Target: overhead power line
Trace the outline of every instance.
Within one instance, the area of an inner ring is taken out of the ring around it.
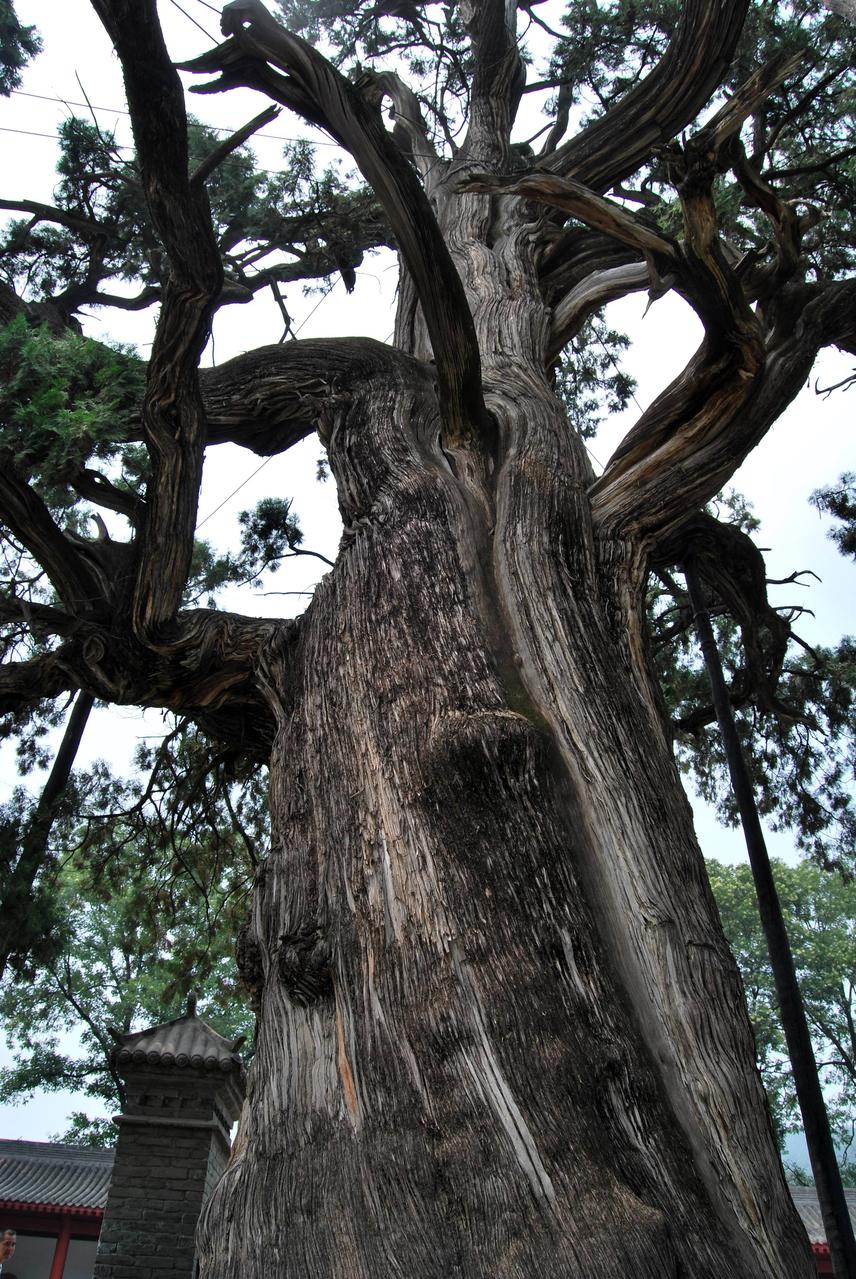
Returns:
[[[197,524],[197,531],[235,497],[267,465],[274,459],[275,454],[268,457],[258,466],[227,496]],[[335,279],[327,288],[313,308],[294,331],[295,337],[309,321],[332,292],[337,282]]]
[[[30,130],[25,130],[16,128],[0,126],[0,131],[24,136],[37,137],[54,140],[58,140],[58,135],[54,133],[47,133]],[[123,147],[119,149],[129,149],[131,148]]]
[[[24,96],[32,99],[55,103],[68,107],[86,107],[92,110],[114,115],[130,116],[130,112],[126,109],[114,107],[94,106],[86,102],[49,95],[41,94],[16,89],[11,92],[18,96]],[[253,137],[274,141],[292,143],[308,140],[297,136],[276,135],[265,132],[260,132]],[[207,125],[202,122],[189,122],[189,127],[209,128],[212,132],[229,135],[237,131],[235,128]],[[329,141],[311,139],[311,145],[331,147],[338,150],[344,149],[339,144]],[[57,137],[56,134],[39,133],[32,136]],[[23,130],[5,129],[9,132],[27,132]]]
[[[197,524],[197,531],[205,524],[239,493],[272,459],[275,454],[268,457],[249,475],[211,511]]]
[[[216,44],[216,39],[195,19],[178,3],[178,0],[171,0],[171,2],[176,9],[211,41]]]

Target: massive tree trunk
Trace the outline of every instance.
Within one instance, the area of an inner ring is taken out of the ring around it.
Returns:
[[[13,465],[3,467],[0,502],[7,527],[48,574],[62,607],[4,601],[63,639],[39,658],[2,666],[0,710],[80,687],[98,698],[180,710],[239,750],[270,758],[272,839],[239,957],[260,1014],[247,1103],[230,1164],[200,1226],[202,1279],[541,1278],[809,1279],[813,1262],[783,1178],[757,1071],[739,978],[720,928],[649,665],[642,599],[648,563],[679,558],[688,537],[716,541],[700,512],[795,394],[820,345],[854,347],[852,282],[810,285],[799,280],[797,216],[736,157],[748,193],[770,216],[780,253],[755,268],[750,252],[737,264],[718,231],[713,181],[749,113],[795,64],[778,58],[757,72],[668,162],[685,220],[680,240],[604,196],[692,122],[721,81],[745,16],[746,0],[687,0],[662,61],[606,113],[564,145],[552,129],[538,168],[522,175],[509,139],[523,84],[513,2],[458,0],[472,55],[468,131],[450,160],[434,153],[413,94],[391,73],[349,83],[311,46],[280,28],[260,0],[232,0],[222,15],[227,40],[191,65],[220,76],[207,90],[249,85],[293,108],[348,148],[381,205],[403,262],[395,347],[365,340],[300,342],[262,349],[199,378],[197,365],[223,285],[204,194],[205,166],[188,177],[182,90],[159,34],[154,0],[92,0],[123,60],[148,213],[170,263],[139,427],[153,463],[144,503],[103,482],[87,490],[130,517],[137,534],[112,565],[98,548],[67,536]],[[328,449],[345,527],[339,558],[301,620],[279,623],[179,608],[191,555],[204,445],[229,438],[267,454],[287,448],[317,423]],[[687,297],[704,323],[705,340],[688,368],[646,411],[597,479],[550,386],[552,362],[592,309],[648,282]],[[393,100],[396,130],[387,131],[378,101]]]
[[[488,196],[458,198],[455,227],[446,227],[475,321],[493,452],[488,465],[473,465],[466,448],[443,448],[437,390],[426,363],[403,355],[354,377],[348,402],[332,408],[324,429],[346,529],[336,568],[323,580],[296,636],[267,650],[262,682],[278,723],[271,764],[272,844],[242,955],[260,997],[258,1038],[247,1103],[229,1169],[208,1206],[200,1238],[204,1278],[289,1276],[635,1277],[806,1279],[814,1271],[804,1235],[790,1205],[762,1095],[736,967],[723,939],[649,672],[641,614],[646,547],[594,524],[589,489],[594,477],[544,374],[550,320],[536,288],[531,205],[506,199],[498,226]],[[412,313],[399,323],[420,355]]]

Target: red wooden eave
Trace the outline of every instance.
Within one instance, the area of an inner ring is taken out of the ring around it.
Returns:
[[[21,1232],[54,1234],[61,1231],[64,1218],[71,1221],[73,1233],[77,1237],[97,1239],[100,1233],[104,1210],[100,1207],[73,1205],[52,1204],[6,1199],[0,1201],[0,1208],[5,1224]]]

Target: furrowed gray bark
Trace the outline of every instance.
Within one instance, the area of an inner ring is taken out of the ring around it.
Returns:
[[[158,466],[139,523],[133,615],[115,606],[100,576],[106,617],[85,615],[76,579],[63,599],[62,643],[39,661],[0,672],[0,709],[64,689],[187,713],[243,751],[270,758],[272,839],[240,951],[259,1004],[258,1039],[245,1114],[226,1175],[209,1203],[199,1236],[202,1279],[369,1279],[406,1274],[410,1279],[661,1279],[809,1279],[813,1261],[786,1189],[758,1078],[739,978],[720,929],[649,666],[641,599],[648,560],[717,489],[795,390],[796,312],[801,346],[853,342],[851,294],[786,286],[760,315],[723,256],[708,186],[688,158],[681,185],[687,231],[679,247],[601,196],[687,123],[718,83],[746,10],[744,1],[689,2],[665,61],[614,113],[547,157],[539,188],[500,181],[520,84],[512,3],[464,6],[476,64],[473,124],[461,153],[437,173],[407,87],[379,75],[358,89],[252,0],[226,7],[227,42],[192,65],[220,76],[212,89],[251,84],[324,126],[352,150],[394,229],[406,266],[395,351],[364,341],[267,347],[197,379],[194,362],[219,293],[205,241],[186,243],[204,213],[179,145],[164,164],[144,109],[144,85],[159,84],[175,129],[184,128],[174,77],[154,36],[151,1],[95,0],[122,53],[153,216],[183,285],[165,305],[141,428]],[[316,429],[327,447],[345,526],[338,559],[298,624],[177,610],[203,444],[230,439],[268,455]],[[670,268],[706,323],[700,358],[639,423],[598,484],[551,388],[549,370],[563,337],[598,298],[639,285],[639,254]],[[551,257],[546,214],[532,203],[547,191],[597,229],[569,231]],[[378,105],[384,93],[397,105],[397,132],[387,133]],[[85,554],[76,546],[54,570],[64,580]],[[64,547],[46,528],[45,555]]]
[[[274,832],[246,943],[262,976],[258,1042],[248,1102],[230,1167],[207,1210],[201,1233],[202,1275],[342,1275],[581,1276],[807,1277],[811,1257],[787,1194],[759,1084],[737,970],[722,936],[651,681],[640,614],[645,549],[593,522],[589,490],[593,478],[582,445],[570,432],[546,378],[552,319],[541,298],[531,212],[520,198],[465,193],[440,204],[440,223],[466,291],[480,349],[484,397],[499,434],[489,501],[470,473],[449,465],[431,379],[415,365],[332,406],[324,430],[346,527],[340,557],[311,603],[287,673],[268,661],[262,680],[278,725],[271,761]]]

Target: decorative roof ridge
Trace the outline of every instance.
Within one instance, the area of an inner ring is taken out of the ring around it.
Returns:
[[[224,1072],[235,1070],[243,1074],[243,1067],[237,1051],[246,1038],[242,1035],[233,1040],[226,1039],[197,1015],[197,999],[194,992],[188,998],[187,1011],[182,1015],[156,1026],[137,1031],[123,1032],[109,1028],[116,1045],[111,1054],[114,1063],[202,1069],[218,1069]]]

